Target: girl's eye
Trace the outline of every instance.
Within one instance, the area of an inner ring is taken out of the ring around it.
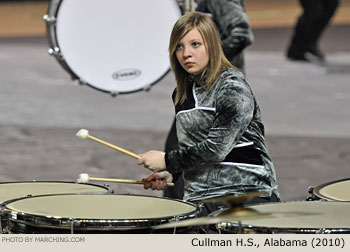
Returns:
[[[179,50],[183,48],[184,47],[180,44],[176,46],[176,50]]]
[[[194,42],[193,41],[192,46],[196,48],[200,46],[200,43],[198,42]]]

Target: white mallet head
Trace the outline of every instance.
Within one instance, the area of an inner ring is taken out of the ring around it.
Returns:
[[[85,138],[87,138],[89,134],[88,130],[84,129],[81,129],[77,132],[76,136],[77,136],[84,139]]]
[[[77,183],[88,183],[89,181],[89,175],[86,173],[82,173],[81,175],[80,173],[78,180],[77,178]]]

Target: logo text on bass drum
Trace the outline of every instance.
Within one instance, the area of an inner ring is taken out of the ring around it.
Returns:
[[[112,78],[118,80],[127,80],[134,79],[141,75],[141,71],[139,69],[135,69],[130,68],[126,69],[123,69],[116,72],[112,74]]]

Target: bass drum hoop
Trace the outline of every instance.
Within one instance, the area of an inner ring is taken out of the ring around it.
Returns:
[[[192,203],[174,199],[143,195],[121,194],[111,194],[108,196],[115,197],[122,196],[129,197],[138,197],[151,198],[176,202],[188,205],[194,209],[194,210],[184,214],[163,216],[156,218],[111,219],[81,218],[72,218],[62,217],[46,216],[34,214],[30,214],[23,211],[14,210],[8,207],[9,204],[18,201],[28,199],[27,197],[16,199],[5,202],[3,210],[4,214],[8,219],[9,223],[9,230],[15,233],[19,231],[30,231],[32,227],[37,231],[43,233],[56,233],[56,231],[76,233],[102,233],[125,232],[130,231],[133,233],[139,231],[146,231],[150,230],[152,226],[163,224],[172,221],[178,221],[190,218],[195,218],[199,212],[198,208],[199,207]],[[89,194],[53,194],[49,195],[44,195],[34,196],[30,198],[62,196],[86,195],[93,196]],[[106,194],[93,194],[96,196]]]
[[[72,79],[75,80],[79,79],[79,78],[71,69],[65,60],[59,53],[59,46],[57,42],[56,21],[57,14],[62,0],[50,0],[49,3],[47,13],[44,17],[44,19],[46,22],[46,38],[47,36],[49,47],[50,45],[49,53],[55,57],[58,62],[64,69],[66,71],[70,74]]]

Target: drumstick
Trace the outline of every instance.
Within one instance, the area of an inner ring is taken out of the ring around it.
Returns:
[[[141,158],[140,156],[134,153],[129,151],[122,148],[109,143],[97,138],[90,135],[89,134],[88,130],[84,129],[80,129],[77,133],[76,135],[81,138],[86,139],[84,138],[89,138],[100,143],[118,151],[130,156],[137,159]]]
[[[81,174],[80,173],[78,180],[77,178],[77,183],[87,183],[90,181],[94,181],[111,182],[120,183],[137,184],[144,184],[147,182],[145,181],[133,180],[125,179],[121,179],[103,178],[89,177],[89,175],[85,173]],[[174,183],[171,183],[167,182],[167,186],[174,186]]]

